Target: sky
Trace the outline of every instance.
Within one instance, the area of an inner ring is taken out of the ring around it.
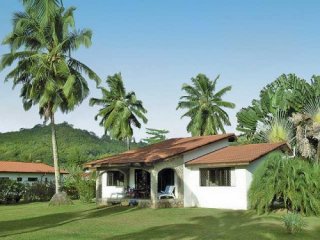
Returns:
[[[134,129],[134,135],[138,141],[145,136],[145,127],[165,129],[170,131],[167,137],[182,137],[191,135],[185,130],[189,119],[180,119],[184,111],[175,109],[182,93],[181,89],[182,83],[190,83],[190,79],[200,73],[204,73],[212,80],[220,73],[218,89],[231,84],[233,89],[224,98],[236,104],[236,108],[228,111],[232,126],[225,129],[229,132],[235,132],[237,123],[236,114],[241,108],[249,105],[254,98],[258,98],[261,89],[282,74],[292,73],[309,80],[313,74],[320,74],[320,30],[319,23],[320,1],[270,0],[241,1],[189,0],[164,0],[158,1],[136,0],[79,0],[75,1],[64,0],[64,5],[77,7],[75,17],[77,29],[90,28],[93,32],[92,45],[89,49],[81,48],[75,53],[76,57],[89,66],[102,78],[104,87],[106,77],[120,71],[128,91],[135,91],[138,98],[142,100],[147,111],[148,123],[140,129]],[[12,90],[12,82],[3,82],[8,69],[0,73],[0,132],[15,131],[21,128],[30,128],[42,122],[39,116],[37,106],[27,112],[23,110],[18,87]],[[92,131],[101,136],[105,130],[93,119],[99,108],[89,106],[88,102],[89,98],[101,96],[94,83],[90,83],[90,95],[77,109],[67,114],[57,113],[56,122],[68,122],[78,128]],[[2,40],[12,29],[11,21],[13,12],[22,11],[21,0],[0,0],[0,39]],[[0,44],[0,55],[8,52],[8,48]]]

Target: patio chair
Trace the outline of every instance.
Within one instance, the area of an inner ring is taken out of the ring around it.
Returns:
[[[158,197],[158,199],[167,198],[174,198],[175,196],[174,194],[175,186],[166,186],[165,191],[161,191],[161,192]]]

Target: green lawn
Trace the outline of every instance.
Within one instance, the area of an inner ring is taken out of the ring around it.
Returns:
[[[47,203],[38,203],[4,206],[0,206],[0,239],[42,239],[46,240],[53,239],[106,239],[193,239],[257,239],[261,240],[282,239],[319,239],[320,233],[320,219],[313,217],[306,218],[308,225],[307,229],[302,233],[295,235],[288,235],[284,230],[281,220],[281,214],[275,214],[259,216],[249,211],[233,211],[195,208],[175,209],[143,209],[123,207],[96,208],[94,204],[87,205],[76,202],[76,204],[71,206],[57,207],[49,207]]]

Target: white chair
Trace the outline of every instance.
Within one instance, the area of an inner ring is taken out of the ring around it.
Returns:
[[[165,191],[161,191],[161,192],[158,197],[158,199],[162,199],[163,197],[170,198],[175,198],[174,194],[175,186],[166,186]]]

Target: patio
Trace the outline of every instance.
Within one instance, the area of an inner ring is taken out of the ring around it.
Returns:
[[[132,204],[144,207],[156,207],[162,205],[175,205],[183,206],[183,184],[182,177],[183,169],[180,163],[183,160],[180,158],[176,158],[168,164],[159,163],[155,165],[139,164],[132,166],[125,165],[104,166],[97,169],[99,174],[97,180],[97,203],[101,205],[119,204],[124,205],[128,205]],[[167,186],[174,186],[173,199],[158,199],[160,193],[165,191]]]

